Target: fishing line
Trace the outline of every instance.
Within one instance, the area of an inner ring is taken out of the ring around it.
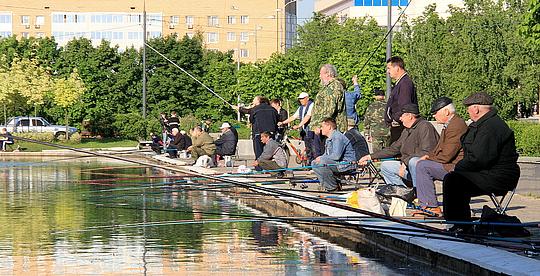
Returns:
[[[205,88],[206,89],[214,95],[218,97],[220,99],[225,103],[234,108],[235,106],[231,104],[227,101],[221,96],[215,92],[187,71],[171,60],[163,54],[158,51],[150,45],[147,43],[145,43],[146,46],[155,52],[166,60],[173,65],[179,69]]]

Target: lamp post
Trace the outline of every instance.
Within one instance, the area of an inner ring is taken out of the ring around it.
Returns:
[[[392,34],[391,30],[392,26],[392,0],[387,0],[388,4],[387,27],[388,34],[387,39],[386,54],[386,58],[387,60],[391,58],[392,52]],[[391,78],[389,74],[387,72],[386,77],[386,98],[388,99],[391,92]]]
[[[142,76],[143,80],[142,91],[142,114],[144,120],[146,117],[146,49],[147,33],[146,29],[147,25],[146,18],[146,11],[145,0],[143,0],[143,40],[142,57],[143,69]]]

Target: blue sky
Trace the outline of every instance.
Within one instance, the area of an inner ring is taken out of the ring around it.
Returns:
[[[312,17],[313,12],[314,8],[314,1],[316,0],[299,0],[297,3],[297,15],[298,21],[297,19],[298,24],[302,25],[307,19]]]

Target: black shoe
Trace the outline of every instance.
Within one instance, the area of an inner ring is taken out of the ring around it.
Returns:
[[[285,173],[283,172],[279,172],[274,176],[277,178],[284,178],[285,177]]]
[[[470,225],[455,225],[453,226],[447,230],[448,232],[453,233],[456,235],[460,235],[473,234],[473,227]]]

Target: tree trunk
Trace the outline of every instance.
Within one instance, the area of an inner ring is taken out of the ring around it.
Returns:
[[[66,109],[66,130],[65,135],[66,141],[69,140],[69,136],[68,121],[69,113]]]

